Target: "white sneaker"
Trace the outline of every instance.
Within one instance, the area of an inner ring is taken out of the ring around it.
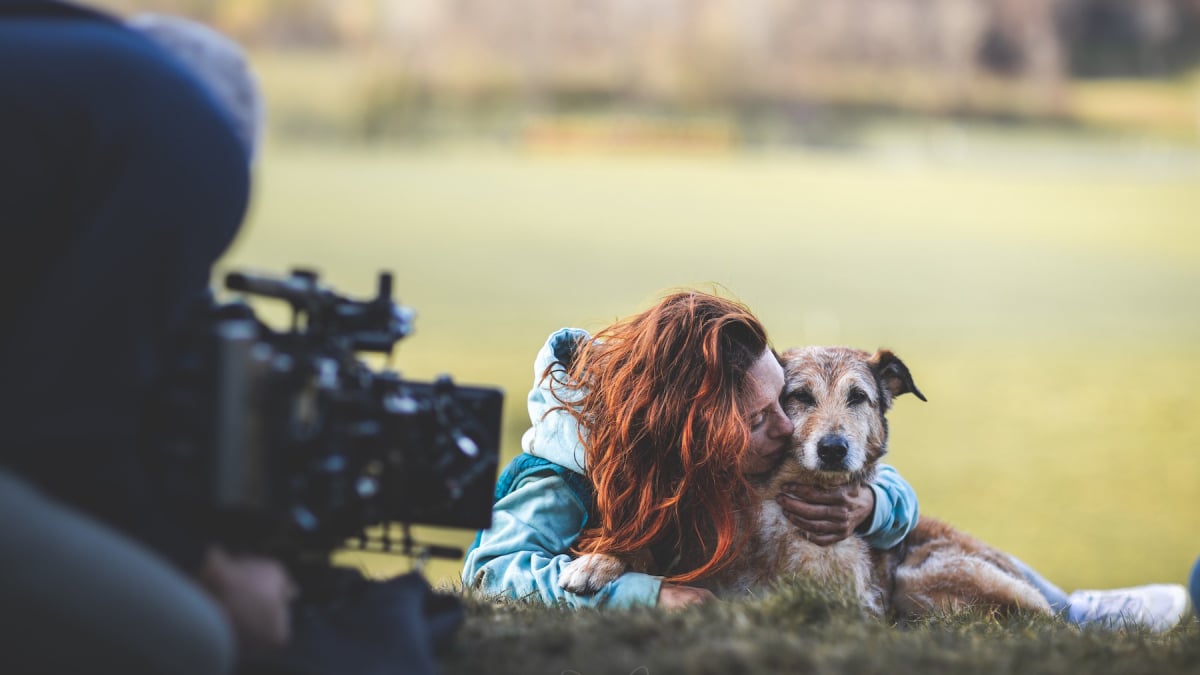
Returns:
[[[1140,627],[1155,632],[1164,632],[1172,628],[1182,620],[1188,608],[1188,592],[1183,586],[1172,584],[1154,584],[1128,588],[1108,590],[1084,590],[1071,593],[1068,597],[1068,620],[1082,626],[1095,624],[1114,629]]]

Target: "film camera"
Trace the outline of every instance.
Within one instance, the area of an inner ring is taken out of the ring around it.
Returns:
[[[475,529],[489,526],[498,458],[502,395],[499,389],[457,385],[446,375],[432,382],[412,382],[387,369],[374,370],[357,356],[362,352],[391,354],[396,342],[412,333],[414,312],[392,301],[391,274],[381,272],[375,297],[363,300],[348,299],[319,282],[316,273],[298,269],[285,278],[237,272],[226,275],[226,288],[244,295],[280,300],[291,305],[291,325],[283,330],[269,327],[245,301],[207,304],[185,334],[177,366],[157,404],[156,431],[167,491],[189,504],[205,504],[203,520],[217,537],[239,547],[263,550],[287,559],[319,557],[344,546],[413,550],[407,523]],[[458,557],[462,551],[435,546],[422,549],[425,554]],[[390,523],[404,523],[404,539],[396,543],[388,537]]]

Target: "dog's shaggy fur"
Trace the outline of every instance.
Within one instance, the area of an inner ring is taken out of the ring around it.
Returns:
[[[877,462],[887,451],[888,430],[886,416],[895,397],[909,392],[924,400],[904,363],[889,351],[867,352],[841,347],[814,347],[789,350],[781,356],[786,378],[783,406],[795,424],[792,451],[772,474],[755,488],[760,501],[748,545],[730,565],[704,583],[722,596],[763,590],[782,577],[801,575],[851,591],[869,612],[901,618],[971,607],[1004,613],[1019,608],[1050,614],[1048,602],[1023,576],[1008,556],[943,523],[923,517],[900,545],[885,551],[870,548],[859,535],[825,547],[808,542],[787,519],[775,498],[787,482],[831,487],[854,484],[865,485],[873,478]],[[560,586],[576,592],[594,592],[628,568],[627,562],[602,554],[589,554],[571,562],[560,578]]]

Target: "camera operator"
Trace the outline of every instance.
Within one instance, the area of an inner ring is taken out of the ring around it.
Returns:
[[[0,320],[0,431],[0,629],[7,645],[0,653],[0,672],[222,673],[232,671],[236,651],[281,644],[288,637],[291,580],[277,560],[233,554],[207,541],[185,513],[175,512],[147,472],[146,410],[165,368],[169,344],[195,302],[207,292],[211,268],[239,229],[249,196],[249,164],[257,119],[257,93],[236,48],[207,31],[147,25],[138,31],[108,16],[78,6],[44,0],[0,0],[0,217],[6,241],[0,248]]]

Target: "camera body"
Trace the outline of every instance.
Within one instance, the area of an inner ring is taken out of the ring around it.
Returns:
[[[284,556],[324,555],[354,539],[367,543],[375,529],[397,523],[480,529],[489,527],[499,451],[502,392],[494,388],[457,385],[446,375],[433,382],[408,381],[392,370],[371,368],[358,356],[361,351],[390,354],[396,342],[412,332],[414,312],[392,301],[390,274],[381,273],[375,297],[360,301],[346,297],[321,284],[313,271],[295,270],[287,278],[233,272],[226,277],[226,287],[242,294],[285,301],[292,307],[292,325],[279,331],[266,325],[246,302],[208,303],[184,333],[176,367],[156,405],[154,432],[167,491],[187,503],[204,505],[204,517],[214,536]]]

